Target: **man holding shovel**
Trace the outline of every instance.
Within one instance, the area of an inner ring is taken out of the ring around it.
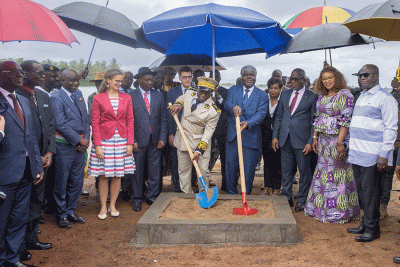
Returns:
[[[210,157],[210,147],[211,139],[217,124],[221,112],[211,98],[211,94],[218,84],[215,80],[205,77],[198,77],[198,88],[196,92],[193,88],[188,89],[185,94],[178,97],[174,105],[170,106],[170,111],[171,115],[178,114],[183,107],[183,114],[181,120],[181,124],[190,146],[195,153],[191,159],[189,153],[182,137],[178,130],[174,140],[174,145],[177,149],[178,159],[178,167],[181,190],[186,193],[193,193],[191,183],[192,161],[197,161],[201,172],[208,186],[209,174],[208,165]],[[204,189],[200,187],[200,192]]]

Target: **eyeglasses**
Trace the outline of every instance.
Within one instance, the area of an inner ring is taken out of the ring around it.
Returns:
[[[356,76],[360,79],[363,77],[368,78],[370,75],[375,74],[377,73],[358,73]]]
[[[44,76],[45,75],[45,71],[38,71],[40,72],[33,71],[29,71],[37,74],[40,76]]]
[[[289,80],[290,82],[294,81],[295,82],[300,82],[298,81],[305,79],[303,78],[299,78],[295,77],[295,78],[290,77]]]
[[[189,80],[193,78],[193,76],[181,76],[180,78],[184,80]]]
[[[21,70],[15,70],[7,71],[3,70],[5,71],[0,71],[6,73],[11,73],[12,77],[13,76],[21,75],[22,77],[26,77],[27,73]]]

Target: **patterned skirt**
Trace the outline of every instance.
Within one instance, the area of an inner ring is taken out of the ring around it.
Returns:
[[[104,155],[104,159],[97,158],[95,148],[96,147],[92,146],[88,170],[88,174],[89,174],[95,177],[102,175],[105,175],[105,177],[122,177],[126,174],[133,174],[136,168],[134,159],[133,155],[126,155],[126,151],[127,139],[121,137],[118,133],[118,131],[116,131],[112,138],[108,140],[101,140],[101,145]]]
[[[312,216],[320,222],[329,223],[345,223],[352,219],[358,219],[360,215],[360,209],[356,186],[351,165],[345,160],[337,159],[337,155],[336,144],[338,135],[327,135],[320,132],[318,143],[318,162],[310,188],[305,207],[305,215]]]

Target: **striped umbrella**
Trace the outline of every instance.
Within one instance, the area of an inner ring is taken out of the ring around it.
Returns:
[[[300,32],[305,29],[315,26],[328,23],[343,23],[352,16],[355,12],[351,10],[343,8],[338,7],[326,6],[311,8],[299,13],[286,22],[282,27],[285,31],[291,34],[296,34]]]

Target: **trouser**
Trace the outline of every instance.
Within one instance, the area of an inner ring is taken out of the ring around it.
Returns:
[[[292,189],[293,183],[293,167],[296,161],[300,173],[299,190],[296,198],[298,203],[305,203],[308,193],[312,178],[310,164],[310,154],[304,155],[303,149],[294,149],[291,144],[290,138],[288,138],[285,144],[281,149],[281,158],[282,180],[282,194],[287,197],[288,200],[292,199],[293,193]]]
[[[375,234],[380,232],[380,228],[379,224],[380,214],[379,207],[380,203],[379,199],[382,193],[383,182],[385,176],[385,172],[380,172],[377,168],[377,164],[369,167],[365,167],[353,164],[352,166],[355,180],[356,182],[358,195],[361,209],[365,212],[362,218],[361,226],[365,227],[365,232],[368,233]]]
[[[45,183],[45,193],[46,205],[46,209],[51,212],[56,212],[56,207],[57,207],[55,199],[53,194],[55,183],[55,167],[56,155],[53,155],[53,159],[52,163],[48,169],[47,171],[47,175]]]
[[[394,171],[395,173],[395,167],[397,159],[398,153],[398,148],[395,148],[393,152],[393,165],[395,166],[387,166],[387,168],[385,174],[383,185],[383,189],[382,194],[380,198],[380,204],[387,205],[389,204],[391,193],[393,181]]]
[[[30,199],[32,182],[32,177],[29,159],[27,158],[24,174],[22,178],[19,182],[7,185],[0,185],[0,191],[6,194],[6,198],[4,202],[0,207],[0,266],[2,266],[5,262],[16,263],[20,261],[19,256],[20,249],[25,239],[26,229],[28,220],[28,216]]]
[[[189,153],[190,152],[177,150],[178,162],[179,177],[180,183],[180,189],[185,193],[193,193],[191,179],[192,181],[192,163]],[[200,171],[204,179],[207,186],[209,185],[209,171],[208,167],[210,156],[210,147],[199,157],[198,163]],[[199,192],[204,191],[204,189],[201,185],[200,181],[198,181],[199,187]]]
[[[221,186],[221,190],[226,190],[226,172],[225,168],[226,160],[226,134],[220,134],[215,136],[216,140],[217,140],[220,157],[221,169],[222,182]]]
[[[239,167],[238,149],[237,142],[236,138],[230,142],[228,140],[226,143],[226,156],[227,154],[226,163],[226,176],[227,190],[229,194],[238,194],[237,186],[238,184],[238,178],[237,174]],[[248,148],[243,146],[243,153],[244,169],[245,177],[246,193],[251,195],[255,173],[255,169],[258,162],[259,154],[259,149]]]
[[[153,145],[152,138],[151,136],[149,142],[146,147],[139,147],[139,151],[134,154],[135,159],[136,169],[133,180],[132,185],[132,192],[133,190],[132,199],[133,202],[143,202],[144,200],[143,188],[145,168],[145,162],[147,159],[148,180],[147,199],[151,201],[155,201],[158,196],[160,192],[159,188],[160,186],[160,172],[161,150],[157,148],[157,145]]]
[[[178,160],[177,151],[176,147],[171,147],[170,151],[171,161],[171,169],[172,167],[171,174],[171,178],[173,183],[174,189],[175,192],[179,192],[181,191],[180,186],[179,176],[178,165]]]
[[[263,143],[263,147],[262,149],[264,161],[264,187],[267,187],[275,189],[280,189],[281,187],[282,174],[281,169],[281,153],[279,149],[276,153],[274,151],[271,146],[271,142],[266,142],[268,143]]]
[[[75,214],[75,210],[82,192],[83,181],[84,177],[85,159],[85,153],[76,151],[72,145],[61,143],[57,143],[57,155],[55,163],[56,171],[55,180],[54,195],[57,205],[57,212],[56,214],[59,219],[63,219]]]

